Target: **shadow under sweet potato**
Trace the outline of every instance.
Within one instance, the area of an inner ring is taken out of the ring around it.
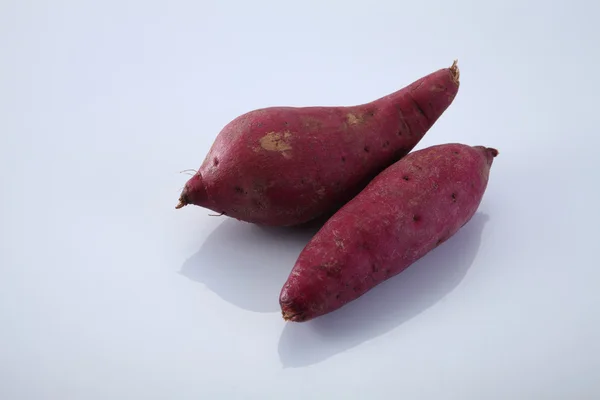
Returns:
[[[284,367],[302,367],[318,363],[378,336],[390,331],[424,311],[442,299],[460,283],[475,259],[478,251],[484,226],[489,218],[486,214],[476,213],[470,221],[450,239],[432,251],[400,274],[382,283],[359,298],[334,312],[304,323],[287,323],[282,333],[279,344],[279,356]]]
[[[316,221],[297,227],[284,228],[264,227],[228,218],[213,231],[202,245],[199,251],[183,264],[180,273],[191,280],[203,283],[209,289],[226,301],[243,309],[258,312],[280,312],[279,301],[279,294],[300,252],[322,225],[322,220]]]

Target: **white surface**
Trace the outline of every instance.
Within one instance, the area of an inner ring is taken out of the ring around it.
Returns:
[[[386,399],[600,399],[600,266],[598,262],[599,146],[598,4],[591,2],[503,2],[494,4],[459,1],[415,2],[309,1],[292,6],[273,1],[37,1],[5,0],[0,3],[0,190],[0,399],[326,399],[343,398]],[[173,209],[186,178],[177,171],[198,167],[219,129],[238,114],[267,105],[343,105],[365,102],[395,90],[436,69],[450,65],[458,57],[462,84],[455,102],[417,147],[451,141],[499,148],[480,213],[460,233],[409,270],[336,313],[305,324],[285,325],[278,312],[279,289],[310,234],[260,228],[214,216],[199,208]]]

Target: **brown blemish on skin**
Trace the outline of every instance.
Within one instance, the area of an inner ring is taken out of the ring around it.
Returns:
[[[341,268],[335,263],[324,263],[326,264],[319,265],[319,267],[318,268],[325,272],[325,274],[329,277],[337,277],[341,276]]]
[[[322,123],[323,122],[318,119],[311,117],[303,117],[302,121],[305,127],[309,130],[318,130],[322,128]]]
[[[346,116],[347,124],[350,125],[356,125],[365,123],[368,120],[374,117],[376,112],[376,108],[372,108],[370,109],[361,111],[360,114],[350,113],[349,112]]]
[[[347,117],[347,120],[350,125],[355,125],[359,124],[363,122],[363,118],[354,114],[350,113],[348,113],[346,117]]]
[[[344,243],[343,239],[338,236],[339,234],[339,232],[335,231],[333,231],[334,237],[334,241],[337,247],[341,249],[344,249]]]
[[[282,153],[285,157],[289,156],[288,151],[292,150],[289,140],[293,135],[288,131],[283,132],[269,132],[263,137],[259,140],[260,146],[261,147],[253,149],[256,151],[260,151],[260,148],[268,151],[274,151]]]

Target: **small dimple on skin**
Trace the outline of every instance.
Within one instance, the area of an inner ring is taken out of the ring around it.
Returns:
[[[218,166],[219,162],[218,158],[216,156],[213,160],[213,162],[214,166]]]
[[[261,210],[266,209],[266,207],[264,203],[259,200],[254,199],[253,202],[254,206],[258,209]]]
[[[364,151],[368,153],[370,149],[369,146],[364,146]]]

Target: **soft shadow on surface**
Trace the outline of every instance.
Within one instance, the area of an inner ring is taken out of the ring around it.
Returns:
[[[223,299],[243,309],[259,312],[279,312],[279,294],[300,252],[323,223],[319,221],[292,228],[276,228],[259,226],[231,219],[227,219],[212,232],[203,244],[199,251],[183,264],[180,273],[190,279],[202,283]]]
[[[486,214],[476,213],[468,224],[447,241],[435,249],[398,275],[379,285],[359,298],[334,312],[304,323],[287,323],[283,331],[279,344],[279,356],[284,367],[302,367],[317,363],[394,329],[429,308],[453,290],[461,281],[474,261],[480,245],[482,231],[489,218]]]

